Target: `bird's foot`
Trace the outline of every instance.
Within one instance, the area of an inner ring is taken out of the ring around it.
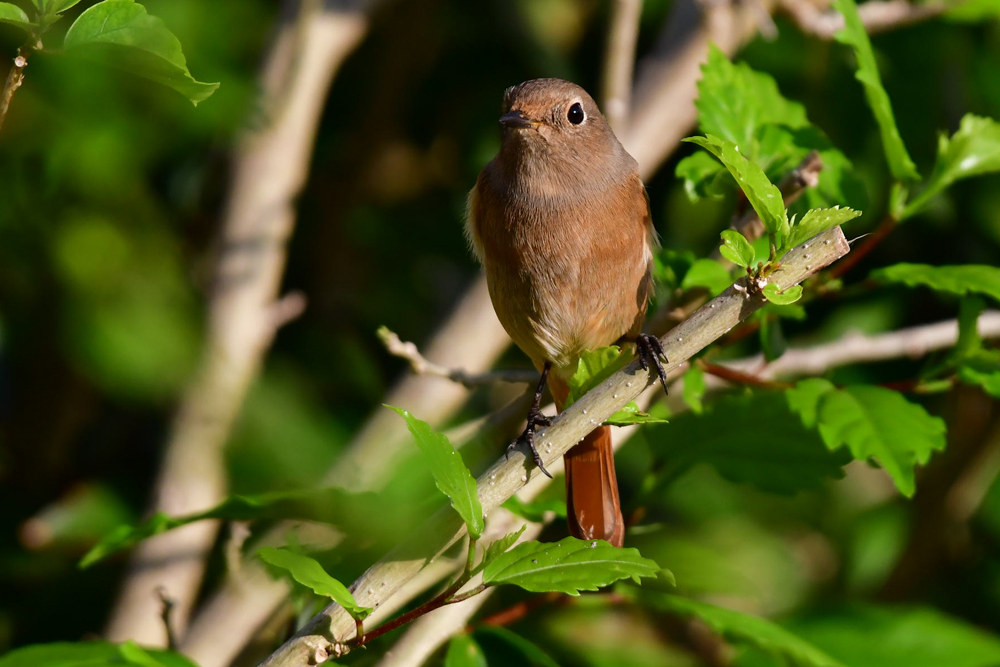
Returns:
[[[548,477],[552,479],[552,475],[544,467],[543,462],[534,442],[535,432],[539,426],[549,426],[552,422],[552,418],[543,414],[537,406],[533,406],[529,412],[527,419],[527,426],[520,436],[508,445],[506,453],[507,458],[521,443],[526,443],[531,452],[533,460],[539,469]]]
[[[659,339],[655,336],[643,333],[638,335],[636,342],[637,353],[641,365],[644,370],[649,371],[650,367],[654,367],[665,393],[668,393],[666,381],[666,373],[662,362],[669,362],[666,356],[662,345]]]

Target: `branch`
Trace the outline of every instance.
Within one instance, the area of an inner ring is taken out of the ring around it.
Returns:
[[[352,589],[359,604],[376,608],[466,531],[460,519],[449,507],[434,516],[411,538],[373,566],[353,584]],[[602,422],[645,390],[653,379],[634,361],[573,404],[536,437],[543,443],[543,464],[554,464],[598,423]],[[672,370],[714,341],[766,303],[762,296],[737,290],[734,285],[675,328],[661,341],[669,361],[667,369]],[[338,605],[332,604],[315,617],[264,662],[268,667],[287,667],[307,664],[323,656],[342,655],[350,648],[343,645],[354,633],[355,623]],[[784,289],[796,284],[850,251],[840,229],[836,228],[809,240],[808,252],[799,246],[788,253],[769,279]],[[478,478],[478,493],[484,512],[488,514],[531,479],[542,474],[536,467],[528,465],[523,453],[519,452],[498,461]],[[736,284],[746,291],[746,279]]]
[[[601,86],[601,97],[604,114],[613,130],[619,135],[623,132],[629,119],[633,73],[635,63],[636,45],[642,8],[642,0],[615,0],[613,4]]]
[[[265,67],[261,102],[270,123],[244,137],[238,149],[223,221],[213,289],[210,297],[203,356],[194,380],[183,396],[164,450],[164,459],[155,490],[152,511],[178,515],[199,511],[218,503],[225,494],[224,445],[247,392],[275,335],[276,325],[301,309],[301,299],[278,299],[278,292],[286,260],[286,246],[295,222],[295,201],[306,180],[316,131],[334,72],[364,36],[366,25],[361,13],[322,13],[318,0],[303,0],[296,15],[281,27]],[[218,521],[200,522],[145,541],[135,551],[105,635],[115,641],[130,639],[149,645],[165,645],[166,638],[153,591],[164,585],[174,599],[173,621],[182,638],[201,582],[207,556],[217,536]]]
[[[26,47],[19,48],[11,69],[6,80],[2,95],[0,95],[0,129],[2,127],[11,102],[15,93],[23,83],[24,77],[24,71],[28,64],[27,58],[30,53],[30,49]]]
[[[376,332],[379,338],[390,354],[406,360],[416,375],[429,375],[447,379],[471,389],[500,382],[533,384],[538,382],[538,372],[525,370],[511,370],[480,373],[470,373],[462,369],[445,367],[430,361],[421,354],[415,343],[402,341],[397,334],[386,327],[382,327]]]
[[[910,25],[939,15],[962,4],[967,0],[945,2],[940,0],[921,3],[912,3],[907,0],[870,0],[858,6],[859,14],[868,34],[884,32]],[[832,39],[836,33],[844,27],[843,17],[839,12],[827,9],[810,0],[779,0],[779,9],[790,17],[803,32],[827,40]]]

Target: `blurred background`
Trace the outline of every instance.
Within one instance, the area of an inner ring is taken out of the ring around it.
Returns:
[[[195,78],[222,83],[217,93],[196,108],[171,89],[51,51],[34,54],[0,135],[0,653],[23,644],[97,636],[105,625],[127,563],[125,555],[81,572],[77,559],[110,529],[145,515],[177,403],[198,365],[234,149],[243,130],[261,122],[257,95],[260,70],[282,12],[274,0],[145,0],[144,5],[179,37]],[[364,38],[336,75],[320,121],[305,187],[294,203],[297,215],[280,292],[305,295],[305,311],[279,330],[225,446],[226,475],[231,493],[255,493],[314,485],[406,366],[386,352],[374,332],[385,324],[406,340],[425,342],[479,273],[461,232],[466,194],[499,145],[498,116],[503,88],[531,78],[558,75],[597,92],[611,6],[604,0],[395,0],[375,6]],[[878,596],[930,509],[901,499],[879,475],[859,465],[844,482],[790,498],[763,494],[699,466],[672,485],[654,510],[671,537],[646,546],[683,581],[733,597],[751,591],[762,611],[776,614]],[[1000,4],[977,1],[963,10],[874,38],[880,66],[905,141],[922,172],[930,171],[939,130],[953,130],[967,111],[1000,119]],[[854,77],[852,57],[837,43],[809,37],[780,14],[769,37],[754,36],[736,57],[775,77],[784,96],[804,103],[810,117],[851,160],[865,191],[846,203],[866,212],[847,229],[849,238],[873,229],[885,211],[888,185],[877,129]],[[1000,490],[991,479],[958,540],[932,532],[933,560],[891,597],[934,607],[1000,632]],[[935,263],[1000,263],[1000,176],[962,181],[864,261],[868,268],[899,261]],[[955,317],[956,303],[914,291],[878,290],[853,300],[823,305],[814,320],[785,328],[791,342],[832,340],[848,331],[878,332]],[[673,168],[693,148],[683,145],[647,181],[654,221],[665,246],[707,256],[734,211],[734,197],[690,203]],[[608,620],[584,604],[541,612],[534,627],[521,628],[567,664],[702,664],[655,661],[642,653],[663,639],[636,620],[630,645],[604,645],[587,625]],[[968,436],[977,457],[998,443],[997,406],[977,389],[961,388],[928,400],[929,409],[948,418],[953,440]],[[643,2],[637,53],[652,50],[671,11],[672,0]],[[917,362],[845,368],[839,380],[885,381],[914,375]],[[621,483],[626,490],[641,483],[642,444],[622,451]],[[451,422],[481,415],[510,393],[481,389]],[[0,24],[0,57],[7,64],[20,44],[15,30]],[[204,590],[221,580],[224,557],[216,545]],[[527,360],[514,349],[497,366],[527,369]],[[733,354],[757,352],[757,339],[749,336]],[[689,135],[670,117],[662,117],[663,127]],[[73,607],[53,624],[52,609]]]

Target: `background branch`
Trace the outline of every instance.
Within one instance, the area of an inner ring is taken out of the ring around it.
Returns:
[[[859,13],[869,34],[887,31],[907,26],[939,15],[946,11],[962,4],[965,0],[939,1],[912,3],[907,0],[870,0],[858,6]],[[807,0],[779,0],[779,9],[791,18],[803,32],[822,39],[832,39],[837,32],[844,27],[843,17],[839,12]]]
[[[615,133],[621,135],[625,130],[629,118],[633,75],[636,53],[636,45],[642,8],[642,0],[615,0],[612,5],[612,11],[601,86],[602,107],[604,114]]]

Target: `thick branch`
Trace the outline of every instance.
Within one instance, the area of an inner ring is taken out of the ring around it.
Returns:
[[[601,97],[604,114],[613,130],[620,135],[624,131],[630,112],[633,72],[635,64],[636,45],[642,8],[642,0],[615,0],[612,6],[612,13],[601,86]]]
[[[545,465],[554,464],[591,430],[645,390],[651,379],[636,361],[614,375],[576,402],[538,435]],[[358,603],[376,608],[436,556],[464,534],[464,527],[453,510],[447,509],[435,515],[414,538],[398,547],[355,582],[352,588]],[[731,287],[672,330],[662,342],[672,370],[724,334],[763,305],[764,299],[760,294],[748,294]],[[342,644],[354,634],[354,621],[337,605],[332,605],[314,618],[264,662],[271,667],[306,665],[320,657],[342,654],[347,650]],[[810,240],[808,252],[801,247],[791,250],[770,279],[782,289],[795,285],[847,253],[850,247],[837,227]],[[529,466],[523,454],[517,453],[496,463],[478,479],[478,493],[484,510],[487,514],[512,495],[530,479],[542,474],[536,467]]]

